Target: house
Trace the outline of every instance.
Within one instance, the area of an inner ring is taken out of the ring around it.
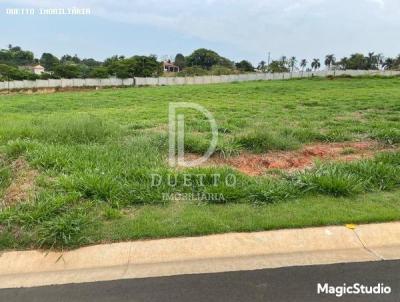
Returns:
[[[29,66],[24,66],[20,68],[26,70],[27,70],[37,75],[40,75],[45,72],[45,68],[43,66],[39,65],[27,65]]]
[[[174,65],[169,59],[168,61],[164,61],[163,64],[163,68],[164,72],[179,72],[180,70],[179,66]]]

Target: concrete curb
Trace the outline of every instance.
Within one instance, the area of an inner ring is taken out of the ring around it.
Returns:
[[[234,233],[187,238],[177,238],[108,244],[86,247],[67,252],[19,251],[5,252],[0,257],[0,288],[31,287],[58,284],[104,281],[120,279],[178,275],[183,274],[208,273],[292,266],[371,261],[391,259],[400,259],[400,222],[356,226],[354,230],[341,226],[283,230],[251,233]]]

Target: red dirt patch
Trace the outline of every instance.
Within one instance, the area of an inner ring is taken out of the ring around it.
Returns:
[[[289,171],[289,172],[308,169],[314,166],[316,160],[347,161],[352,161],[367,158],[371,158],[375,153],[390,149],[380,146],[377,142],[371,141],[365,141],[363,142],[327,143],[308,145],[299,150],[294,151],[272,152],[264,154],[257,154],[243,153],[238,156],[226,158],[217,157],[215,156],[209,159],[206,165],[216,166],[227,165],[235,168],[248,175],[255,176],[263,174],[265,171],[275,169]]]

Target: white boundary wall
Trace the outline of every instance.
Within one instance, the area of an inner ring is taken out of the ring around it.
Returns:
[[[30,80],[3,82],[0,82],[0,91],[5,90],[37,89],[46,88],[66,88],[99,87],[116,87],[139,86],[185,85],[202,84],[223,83],[249,81],[264,80],[282,80],[294,78],[305,78],[314,76],[319,77],[348,75],[353,76],[373,75],[388,76],[400,75],[400,71],[355,70],[346,70],[328,71],[284,73],[254,73],[234,75],[208,76],[180,77],[160,77],[156,78],[152,77],[147,78],[139,77],[124,79],[111,78],[107,79],[56,79],[29,81]]]

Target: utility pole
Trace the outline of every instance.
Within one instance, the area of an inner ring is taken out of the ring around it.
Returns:
[[[267,66],[271,65],[270,64],[270,52],[268,52],[268,65]]]

